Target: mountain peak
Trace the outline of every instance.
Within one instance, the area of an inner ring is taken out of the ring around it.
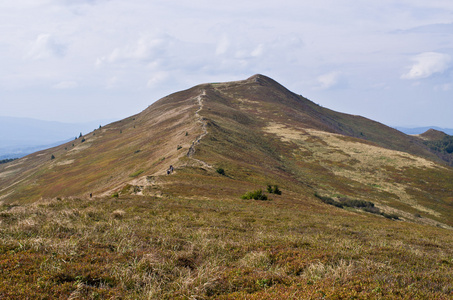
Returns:
[[[261,85],[276,85],[281,86],[278,82],[267,76],[260,74],[256,74],[246,79],[246,82],[255,83],[257,83]]]
[[[259,80],[266,79],[270,79],[270,78],[264,75],[260,74],[256,74],[252,76],[247,79],[247,81],[251,81],[258,82]]]
[[[442,140],[447,134],[442,131],[434,129],[431,128],[425,132],[419,135],[422,139],[431,141]]]

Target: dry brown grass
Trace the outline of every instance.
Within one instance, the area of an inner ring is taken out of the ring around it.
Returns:
[[[318,293],[324,293],[326,298],[342,297],[373,298],[400,298],[403,294],[411,298],[436,299],[447,299],[453,295],[453,287],[451,283],[453,256],[449,231],[433,227],[397,222],[340,210],[327,214],[323,207],[308,212],[303,204],[287,205],[278,201],[267,202],[236,200],[195,200],[176,198],[164,199],[136,197],[121,200],[111,199],[83,200],[79,199],[47,200],[30,205],[11,206],[3,205],[0,209],[0,259],[2,263],[0,294],[5,299],[30,298],[139,299],[276,299],[311,298]]]
[[[424,206],[418,202],[418,198],[411,194],[407,193],[407,182],[396,182],[389,174],[389,168],[397,172],[404,172],[406,168],[415,168],[429,171],[430,169],[439,170],[448,170],[448,168],[426,159],[403,152],[387,149],[366,143],[357,139],[347,138],[341,135],[310,129],[304,129],[292,128],[286,125],[273,122],[266,127],[265,131],[279,136],[283,142],[297,144],[298,148],[294,152],[295,156],[306,161],[319,164],[333,173],[339,178],[346,178],[355,183],[378,188],[380,191],[395,195],[397,200],[421,212],[437,217],[441,217],[441,212]],[[387,202],[381,202],[381,207],[386,211],[406,216],[409,220],[414,218],[403,211],[386,206]],[[301,158],[301,153],[309,153]],[[427,218],[426,223],[433,223]]]

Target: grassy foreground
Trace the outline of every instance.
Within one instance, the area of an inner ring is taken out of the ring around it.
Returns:
[[[133,197],[128,198],[87,200],[79,199],[55,199],[17,206],[4,204],[0,206],[0,299],[266,299],[451,299],[453,295],[453,236],[450,230],[391,220],[363,212],[343,210],[322,204],[308,208],[306,203],[286,203],[276,195],[272,201],[239,200],[193,200],[173,198]]]

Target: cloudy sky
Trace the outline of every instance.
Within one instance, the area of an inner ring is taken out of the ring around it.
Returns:
[[[257,73],[270,76],[294,92],[302,95],[321,105],[338,111],[361,115],[392,126],[436,126],[453,128],[453,0],[328,0],[308,1],[294,0],[270,1],[232,0],[220,3],[206,0],[121,0],[18,0],[0,2],[0,116],[29,117],[44,120],[75,122],[123,118],[139,112],[163,96],[202,83],[245,79]]]

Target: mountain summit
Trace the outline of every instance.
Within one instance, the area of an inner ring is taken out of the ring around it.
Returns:
[[[29,202],[42,198],[65,197],[103,197],[131,195],[144,195],[236,199],[249,190],[272,184],[285,188],[288,201],[305,201],[308,205],[317,201],[312,195],[343,195],[354,198],[366,198],[388,211],[400,211],[410,219],[414,211],[427,213],[432,219],[443,224],[453,225],[451,204],[452,194],[452,169],[443,165],[438,157],[417,137],[409,136],[382,124],[362,117],[332,111],[290,91],[272,79],[262,75],[255,75],[243,81],[203,84],[167,96],[154,103],[141,113],[98,129],[73,141],[54,148],[38,152],[8,164],[0,165],[0,200],[8,202],[21,201]]]

